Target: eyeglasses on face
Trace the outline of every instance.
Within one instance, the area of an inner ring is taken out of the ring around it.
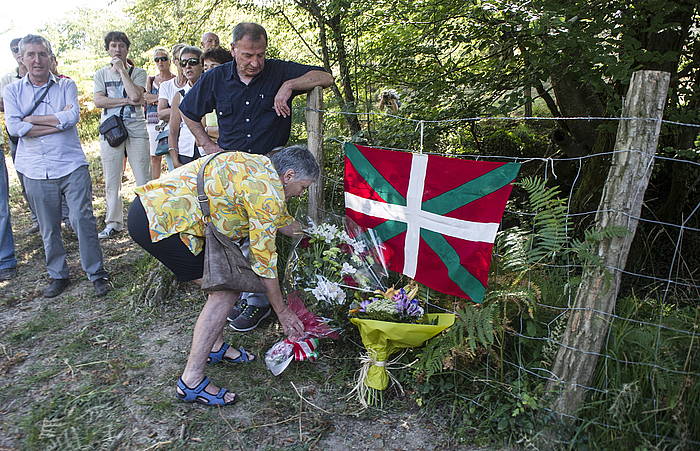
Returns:
[[[180,65],[181,67],[192,66],[196,66],[200,64],[201,64],[200,59],[196,58],[190,58],[185,60],[181,60]]]
[[[169,58],[166,56],[162,56],[160,57],[156,57],[154,58],[154,62],[158,63],[159,62],[163,62],[168,61]]]

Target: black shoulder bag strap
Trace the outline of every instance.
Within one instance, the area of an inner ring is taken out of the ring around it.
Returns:
[[[127,105],[123,105],[120,110],[119,116],[123,121],[123,117],[124,109],[125,109]],[[128,72],[130,78],[133,71],[134,67],[134,66],[132,64]],[[123,97],[125,98],[129,97],[128,96],[124,87],[123,93]]]
[[[23,116],[23,118],[32,115],[35,110],[39,106],[46,96],[48,92],[55,82],[52,77],[48,82],[48,83],[46,88],[42,94],[34,104],[30,110],[27,114]],[[13,144],[16,145],[18,144],[20,138],[17,136],[10,135],[8,130],[8,135]]]
[[[31,109],[24,117],[30,116],[42,102],[48,93],[48,92],[55,82],[52,78],[48,82],[47,87],[39,98],[35,103]]]

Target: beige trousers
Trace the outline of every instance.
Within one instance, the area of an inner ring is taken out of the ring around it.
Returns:
[[[120,231],[124,229],[123,210],[123,204],[120,193],[123,173],[125,152],[135,178],[137,187],[143,185],[150,180],[150,162],[149,141],[147,137],[130,137],[118,147],[111,147],[104,139],[100,139],[100,149],[105,187],[106,209],[106,216],[105,221],[106,225]]]

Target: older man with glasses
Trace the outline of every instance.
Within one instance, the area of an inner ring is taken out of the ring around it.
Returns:
[[[55,297],[64,291],[70,283],[66,254],[61,235],[61,201],[64,196],[69,208],[69,221],[78,238],[81,264],[99,297],[109,292],[109,287],[92,208],[92,188],[88,165],[80,143],[76,127],[80,114],[76,83],[70,79],[57,77],[50,72],[52,51],[50,43],[43,37],[36,35],[26,35],[19,44],[22,61],[29,72],[22,79],[7,86],[2,94],[8,131],[19,138],[15,163],[17,170],[23,174],[28,198],[37,215],[45,253],[47,268],[51,282],[43,293],[46,298]]]

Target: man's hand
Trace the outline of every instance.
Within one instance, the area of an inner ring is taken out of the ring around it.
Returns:
[[[277,313],[278,318],[282,326],[285,333],[291,341],[298,341],[304,336],[304,325],[298,317],[289,307],[285,307],[284,309]]]
[[[113,70],[118,73],[126,71],[123,61],[119,58],[118,57],[114,57],[111,62],[112,67],[112,71]]]
[[[276,112],[278,116],[287,117],[291,115],[291,110],[287,103],[292,94],[292,89],[285,83],[283,83],[276,95],[274,99],[273,107]]]
[[[202,147],[207,155],[215,153],[222,152],[223,150],[222,148],[218,146],[219,145],[209,139],[209,142],[205,142],[205,143]]]

